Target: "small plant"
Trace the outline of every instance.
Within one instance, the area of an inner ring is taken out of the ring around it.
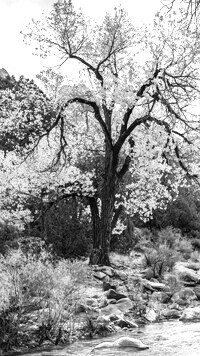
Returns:
[[[181,254],[184,258],[188,259],[190,256],[193,250],[191,243],[188,239],[181,234],[180,230],[172,228],[173,227],[168,227],[164,229],[163,229],[158,233],[157,238],[155,242],[155,245],[165,245],[169,248],[175,250]]]
[[[146,306],[148,302],[148,295],[147,297],[146,295],[147,299],[144,299],[143,286],[141,283],[141,282],[140,278],[136,278],[131,275],[129,275],[127,283],[127,288],[129,292],[129,297],[131,300],[133,304],[132,312],[134,313],[134,317],[139,318],[142,320],[143,320],[146,310]]]
[[[170,292],[173,294],[178,291],[180,290],[181,286],[182,285],[180,280],[172,273],[166,273],[164,277],[164,279],[166,283],[170,289]]]
[[[144,258],[145,256],[144,263],[145,267],[150,267],[153,273],[153,277],[161,279],[163,277],[164,273],[171,270],[178,259],[179,255],[176,251],[170,248],[165,244],[163,244],[154,248],[150,248],[145,251]]]
[[[157,235],[155,240],[155,244],[160,245],[160,244],[164,244],[171,249],[174,249],[175,247],[182,237],[180,231],[175,229],[171,227],[167,227],[167,228],[160,230]]]

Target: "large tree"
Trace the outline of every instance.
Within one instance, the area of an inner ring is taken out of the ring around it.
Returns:
[[[109,265],[109,249],[112,233],[124,205],[130,212],[137,208],[147,215],[158,204],[162,204],[162,196],[166,201],[177,184],[170,172],[181,168],[187,177],[196,177],[192,164],[185,165],[183,153],[186,145],[195,151],[198,147],[191,144],[194,137],[197,143],[199,128],[199,120],[194,107],[199,95],[198,81],[199,73],[198,63],[200,46],[197,32],[184,32],[178,19],[171,17],[164,19],[163,15],[157,14],[152,31],[134,28],[123,8],[114,9],[113,14],[106,14],[102,24],[93,24],[79,11],[75,9],[71,1],[59,0],[54,4],[51,12],[40,21],[33,21],[24,38],[36,41],[37,50],[41,55],[46,56],[53,52],[61,58],[65,66],[71,60],[77,73],[77,83],[64,85],[53,99],[54,109],[47,126],[42,126],[42,133],[38,136],[50,138],[55,144],[48,157],[53,157],[51,170],[61,198],[65,199],[71,195],[86,198],[90,207],[93,226],[93,250],[91,256],[91,263]],[[37,141],[34,135],[31,145],[35,148]],[[59,179],[56,171],[57,167],[62,173]],[[50,146],[45,145],[45,153]]]

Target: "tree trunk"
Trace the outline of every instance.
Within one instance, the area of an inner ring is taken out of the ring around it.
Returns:
[[[90,258],[90,264],[105,265],[109,266],[110,264],[109,256],[110,244],[112,229],[113,202],[113,198],[110,194],[106,194],[106,189],[102,196],[101,205],[102,203],[101,212],[101,217],[97,216],[92,213],[93,229],[93,249]],[[90,207],[91,209],[91,204]]]
[[[92,219],[93,231],[93,249],[90,258],[90,264],[96,264],[96,259],[97,259],[96,255],[98,254],[98,250],[101,243],[101,236],[100,231],[101,233],[100,222],[99,211],[97,201],[98,200],[94,197],[88,197],[87,199],[89,203],[90,207],[91,215]]]
[[[109,240],[106,236],[111,235],[111,225],[107,218],[110,213],[107,208],[106,210],[108,213],[107,215],[103,213],[100,219],[99,212],[99,211],[96,199],[92,197],[88,199],[89,201],[92,219],[93,229],[93,248],[90,257],[90,264],[95,265],[93,264],[102,265],[110,265],[109,256]]]
[[[113,160],[113,153],[110,151],[106,158],[105,172],[105,176],[104,181],[101,192],[101,214],[98,214],[98,220],[97,217],[97,213],[94,214],[94,206],[92,212],[92,207],[90,203],[90,205],[93,223],[94,241],[93,250],[90,257],[90,263],[100,265],[110,265],[109,255],[110,249],[110,245],[112,230],[112,224],[114,205],[115,200],[116,184],[116,160]]]

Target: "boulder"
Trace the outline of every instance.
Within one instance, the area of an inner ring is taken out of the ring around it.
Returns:
[[[178,299],[177,299],[175,303],[172,305],[176,307],[182,306],[183,307],[188,306],[188,304],[189,304],[187,300],[184,300],[180,298]]]
[[[112,342],[105,342],[101,343],[94,347],[92,351],[97,349],[110,348],[120,348],[122,349],[127,348],[140,349],[144,350],[150,348],[141,341],[137,339],[134,339],[130,337],[124,336],[125,337],[120,337],[120,338]]]
[[[118,308],[116,304],[110,304],[105,307],[100,309],[101,310],[101,314],[103,315],[110,316],[108,315],[113,315],[113,314],[117,316],[119,318],[123,318],[124,313]],[[129,311],[129,310],[130,309],[126,310]]]
[[[179,262],[177,262],[174,267],[174,273],[177,275],[180,280],[187,282],[193,282],[197,283],[198,282],[200,278],[199,277],[195,271],[189,268],[185,267],[185,265],[183,263]]]
[[[151,280],[149,279],[153,278],[154,274],[152,269],[150,267],[148,268],[144,269],[146,270],[141,271],[143,278],[148,279],[146,280]]]
[[[119,316],[117,316],[117,315],[113,313],[114,314],[111,314],[109,315],[110,321],[115,321],[120,320]]]
[[[184,310],[180,318],[181,321],[200,321],[200,306],[195,306],[197,307],[189,307]]]
[[[186,305],[184,304],[181,304],[177,302],[181,300],[187,302],[186,304],[189,303],[191,302],[189,301],[196,300],[197,298],[197,297],[194,291],[192,290],[194,289],[188,288],[182,288],[181,290],[175,293],[174,294],[172,297],[172,301],[175,302],[176,302],[180,305]]]
[[[193,288],[195,289],[193,289],[195,294],[199,301],[200,299],[200,285],[197,286]]]
[[[103,266],[102,268],[102,272],[104,272],[107,276],[112,277],[114,276],[114,272],[112,267],[108,266]]]
[[[124,299],[120,299],[116,304],[116,305],[119,309],[120,310],[125,313],[129,312],[129,311],[133,306],[133,304],[129,298],[122,298]]]
[[[179,319],[181,315],[181,311],[180,311],[176,309],[172,309],[168,310],[164,310],[162,313],[163,316],[167,319]]]
[[[166,304],[170,302],[172,295],[172,293],[170,292],[161,292],[161,303]]]
[[[107,299],[104,299],[100,300],[99,304],[99,308],[102,308],[108,305],[108,303]]]
[[[110,321],[110,320],[109,316],[102,315],[98,317],[96,321],[98,324],[100,323],[104,325],[109,325]]]
[[[175,289],[179,286],[180,283],[177,276],[171,273],[166,273],[164,276],[164,281],[170,288]]]
[[[157,314],[156,314],[155,310],[150,308],[151,309],[148,309],[145,315],[145,318],[150,322],[155,322],[157,318]]]
[[[86,313],[87,311],[87,309],[85,305],[83,304],[78,304],[76,307],[76,312],[77,314],[82,313]]]
[[[89,298],[87,299],[86,300],[86,305],[92,307],[98,307],[98,300],[97,299]]]
[[[105,274],[105,275],[109,277],[113,277],[114,276],[114,272],[112,267],[108,266],[95,266],[94,269],[95,272],[101,272]]]
[[[151,297],[151,299],[150,297],[151,301],[158,301],[164,304],[169,303],[171,299],[172,295],[172,293],[168,292],[154,292]]]
[[[116,325],[120,327],[121,328],[137,328],[138,326],[137,324],[129,320],[122,318],[118,318],[120,319],[116,320]]]
[[[116,292],[117,291],[113,289],[109,289],[106,294],[107,298],[108,299],[112,299],[119,300],[123,298],[126,298],[126,295]]]
[[[103,282],[103,289],[104,291],[108,291],[109,289],[116,290],[116,286],[109,283],[110,282],[104,281]]]
[[[118,270],[116,270],[115,273],[115,277],[116,277],[122,280],[123,281],[127,280],[127,274],[125,272]]]
[[[133,306],[133,305],[129,298],[124,298],[120,300],[115,304],[110,304],[105,307],[100,309],[103,316],[104,315],[109,315],[114,314],[121,318],[123,318],[123,316],[126,312],[127,314]]]

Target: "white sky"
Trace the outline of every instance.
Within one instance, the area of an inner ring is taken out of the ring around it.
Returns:
[[[48,66],[49,59],[44,60],[31,54],[34,51],[28,46],[23,43],[23,37],[20,33],[30,21],[33,18],[38,18],[41,14],[43,9],[51,8],[51,5],[57,0],[0,0],[0,68],[4,68],[8,71],[10,75],[14,75],[17,77],[22,74],[28,78],[35,78],[35,75],[43,69],[43,66]],[[129,15],[133,22],[138,23],[142,22],[146,23],[152,21],[155,13],[161,8],[161,0],[102,0],[98,1],[92,0],[73,0],[73,3],[79,7],[89,16],[94,17],[97,22],[105,13],[107,11],[120,4],[128,11]]]

